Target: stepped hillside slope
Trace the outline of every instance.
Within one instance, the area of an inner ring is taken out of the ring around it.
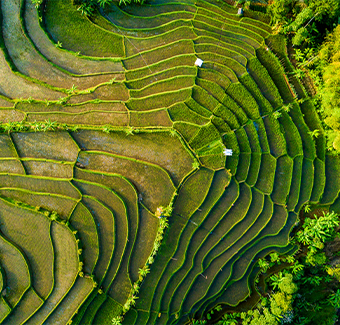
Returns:
[[[340,212],[340,158],[326,151],[324,130],[311,100],[298,80],[290,74],[292,67],[286,55],[284,40],[273,34],[264,15],[246,10],[243,17],[237,15],[237,9],[220,0],[154,0],[142,6],[134,5],[120,7],[115,4],[99,9],[90,17],[83,16],[71,0],[45,0],[38,8],[29,0],[1,0],[0,7],[0,258],[2,295],[0,301],[0,324],[109,324],[129,308],[122,324],[187,324],[193,317],[198,318],[217,305],[235,306],[250,295],[258,258],[273,252],[286,253],[294,249],[289,243],[290,232],[297,223],[299,210],[307,203],[320,204]],[[173,209],[163,238],[159,232],[162,222],[161,212]],[[202,67],[195,66],[196,58],[203,60]]]

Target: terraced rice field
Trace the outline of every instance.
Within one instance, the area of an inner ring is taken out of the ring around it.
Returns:
[[[296,222],[299,210],[307,203],[321,204],[340,211],[340,158],[326,153],[322,126],[311,100],[298,80],[287,75],[291,68],[280,37],[272,35],[265,16],[247,10],[243,18],[237,15],[237,9],[219,0],[187,0],[168,2],[160,0],[141,6],[119,7],[115,4],[97,12],[90,18],[81,15],[71,0],[45,0],[38,10],[29,0],[1,0],[0,117],[2,133],[0,137],[0,255],[2,296],[0,302],[0,323],[6,324],[111,324],[111,319],[120,315],[134,285],[139,279],[139,270],[147,264],[151,271],[142,282],[136,303],[125,315],[123,324],[184,324],[194,317],[198,318],[218,304],[235,306],[249,296],[253,271],[257,259],[273,251],[290,252],[289,235]],[[159,225],[156,209],[173,204],[173,210],[165,236],[153,264],[150,260]],[[193,65],[198,57],[204,61],[202,68]],[[233,156],[225,156],[224,149],[232,149]],[[312,138],[315,129],[320,131],[319,137]]]

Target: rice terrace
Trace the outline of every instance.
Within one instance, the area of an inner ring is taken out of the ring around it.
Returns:
[[[276,272],[287,278],[299,274],[298,259],[308,257],[306,245],[294,239],[309,211],[323,211],[324,216],[340,214],[340,154],[328,142],[329,129],[317,107],[312,86],[296,73],[295,50],[284,35],[273,28],[269,14],[265,12],[265,1],[245,6],[244,1],[220,0],[149,0],[144,3],[120,3],[110,0],[0,0],[0,289],[0,323],[5,325],[70,324],[118,325],[189,324],[281,324],[291,309],[287,308],[274,317],[272,323],[254,320],[267,317],[268,307],[258,307],[258,301],[265,298],[273,285],[269,277]],[[335,315],[337,304],[331,305],[337,290],[330,292],[331,311]],[[242,323],[246,310],[261,308]],[[303,323],[296,320],[291,324],[322,324],[315,321]],[[328,273],[335,272],[335,266],[329,264]]]

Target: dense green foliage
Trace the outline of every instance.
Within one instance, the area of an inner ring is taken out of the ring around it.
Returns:
[[[283,256],[273,253],[257,262],[266,279],[269,287],[253,310],[246,312],[230,314],[226,314],[216,324],[223,325],[227,324],[260,325],[294,324],[309,325],[317,324],[326,325],[332,325],[337,318],[336,312],[340,305],[339,272],[339,267],[329,266],[330,262],[323,251],[324,245],[332,241],[338,233],[336,231],[340,223],[339,217],[333,212],[324,213],[320,216],[306,217],[301,229],[295,235],[293,239],[300,247],[300,253],[293,255]],[[277,267],[284,264],[280,271],[271,275],[270,268]]]

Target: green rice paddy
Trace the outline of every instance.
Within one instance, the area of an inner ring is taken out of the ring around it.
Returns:
[[[111,324],[113,318],[121,316],[128,301],[134,300],[124,317],[124,325],[185,324],[219,305],[236,306],[252,293],[256,261],[271,252],[287,253],[293,248],[289,243],[290,232],[297,223],[299,210],[307,203],[320,204],[340,212],[340,158],[326,151],[324,131],[312,101],[298,79],[289,77],[289,62],[279,37],[272,34],[265,15],[246,10],[243,17],[237,16],[237,9],[220,0],[155,0],[143,5],[120,7],[115,3],[98,11],[91,17],[82,16],[70,0],[45,0],[38,10],[30,0],[2,0],[0,6],[1,33],[0,38],[0,279],[0,324]],[[164,238],[159,238],[160,207],[173,207]],[[141,278],[141,269],[146,267],[151,271]],[[201,67],[195,66],[196,58],[204,60]],[[154,255],[154,246],[160,242],[158,252]],[[232,149],[232,156],[226,155],[226,149]],[[315,130],[319,131],[319,137],[312,137]]]

